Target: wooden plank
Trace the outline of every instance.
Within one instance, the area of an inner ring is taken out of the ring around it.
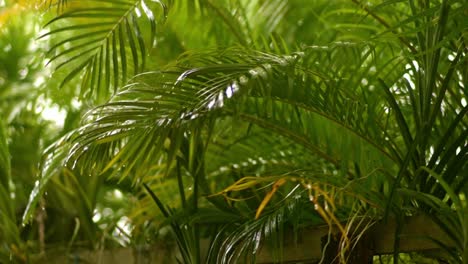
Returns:
[[[114,264],[148,264],[152,263],[163,264],[176,264],[174,256],[178,253],[175,246],[160,244],[161,245],[146,246],[135,248],[120,248],[101,250],[72,250],[66,257],[64,253],[57,255],[52,255],[44,256],[39,259],[32,260],[32,263],[48,263],[53,264],[76,263],[91,263]]]
[[[128,248],[100,251],[90,251],[82,250],[71,255],[77,259],[83,260],[78,263],[110,263],[114,264],[149,263],[175,263],[174,256],[177,251],[174,246],[161,244],[138,249]],[[430,218],[423,216],[413,216],[405,219],[404,224],[401,230],[400,241],[400,252],[410,252],[419,251],[438,250],[439,248],[430,238],[436,239],[449,246],[454,244],[447,236]],[[321,226],[301,229],[296,240],[292,234],[285,234],[284,247],[282,254],[282,263],[294,263],[298,262],[305,263],[314,263],[322,257],[322,238],[328,236],[329,232],[328,226]],[[370,241],[371,249],[375,255],[386,254],[392,254],[394,250],[395,233],[397,229],[397,225],[396,221],[392,220],[387,222],[378,222],[368,230],[367,236]],[[257,263],[273,263],[279,252],[273,252],[265,246],[260,251],[257,256]],[[47,258],[47,263],[71,263],[69,257],[68,262],[65,256],[57,256],[52,258]],[[208,240],[201,240],[201,246],[204,251],[208,250]]]
[[[400,252],[409,252],[431,250],[440,249],[437,244],[433,242],[430,238],[437,240],[448,246],[453,246],[454,242],[448,237],[440,227],[429,218],[423,215],[419,216],[407,217],[405,223],[402,227],[400,238]],[[376,254],[392,254],[394,250],[395,234],[397,228],[397,224],[394,220],[387,223],[381,222],[376,225],[372,231],[374,245]]]
[[[430,238],[440,241],[446,245],[450,246],[454,244],[446,234],[429,218],[425,216],[414,216],[406,218],[402,227],[400,236],[400,252],[409,252],[433,250],[441,249]],[[321,227],[306,228],[298,233],[299,237],[297,244],[292,238],[292,234],[287,235],[284,243],[283,258],[283,262],[306,261],[314,262],[322,258],[322,247],[321,238],[328,235],[329,231],[329,226],[319,226]],[[395,235],[397,228],[397,222],[394,220],[390,220],[386,223],[382,221],[377,223],[368,230],[368,234],[374,255],[392,254],[394,250]],[[273,256],[267,248],[263,248],[257,257],[258,263],[272,263]]]

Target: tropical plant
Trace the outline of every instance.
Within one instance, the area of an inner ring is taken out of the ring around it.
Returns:
[[[356,237],[352,228],[358,223],[365,230],[369,224],[361,219],[375,220],[425,214],[441,227],[453,243],[447,246],[438,241],[448,262],[464,263],[468,262],[468,205],[466,199],[468,188],[468,127],[466,37],[466,4],[462,1],[386,1],[382,2],[278,0],[268,1],[219,0],[175,1],[69,1],[49,1],[56,13],[50,14],[49,31],[41,36],[51,43],[48,55],[61,89],[94,107],[83,116],[82,123],[55,142],[45,151],[39,181],[32,192],[24,220],[30,219],[44,192],[54,188],[54,183],[73,181],[94,191],[107,182],[128,182],[140,205],[131,215],[135,237],[151,219],[156,224],[169,225],[174,233],[184,263],[219,263],[254,262],[261,245],[271,237],[273,247],[281,249],[284,230],[326,223],[341,236],[339,260],[346,263]],[[80,214],[80,222],[91,218],[96,204],[94,195]],[[208,255],[202,260],[200,241],[204,237],[212,237]],[[97,230],[90,221],[90,227],[79,231],[83,239],[90,239]],[[154,220],[157,216],[147,202],[152,198],[166,220]],[[394,262],[398,262],[398,242],[396,238]]]
[[[45,147],[71,129],[77,126],[85,104],[80,104],[74,99],[73,89],[69,89],[70,94],[63,93],[56,95],[54,91],[58,90],[58,81],[48,78],[50,68],[43,68],[44,63],[43,52],[49,43],[47,41],[35,42],[39,29],[39,10],[34,9],[34,1],[0,1],[0,154],[0,193],[1,197],[0,210],[0,263],[22,263],[32,261],[44,262],[45,252],[65,248],[70,244],[77,245],[85,244],[97,247],[110,246],[124,242],[121,237],[111,235],[121,221],[123,208],[128,202],[112,195],[116,188],[125,193],[125,185],[100,180],[88,181],[84,178],[73,178],[71,173],[67,174],[66,181],[57,177],[52,181],[44,199],[39,202],[40,206],[34,215],[34,223],[30,225],[21,225],[21,217],[28,203],[30,193],[36,184],[42,153]],[[94,210],[100,211],[102,207],[107,210],[115,210],[115,214],[101,216],[98,222],[91,219]],[[66,108],[66,119],[61,121],[56,115],[65,112]],[[60,109],[60,113],[53,113]],[[96,205],[97,200],[101,201]]]

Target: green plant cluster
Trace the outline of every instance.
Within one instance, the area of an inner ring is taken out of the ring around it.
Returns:
[[[329,225],[341,240],[337,262],[346,263],[357,237],[350,227],[357,224],[364,233],[375,221],[425,215],[440,227],[452,243],[448,245],[434,239],[442,251],[429,257],[453,263],[468,263],[468,71],[467,62],[468,4],[457,0],[386,1],[230,0],[38,0],[34,1],[0,1],[0,192],[0,262],[41,262],[53,251],[66,255],[79,248],[98,250],[116,247],[137,247],[171,239],[177,246],[179,263],[253,263],[263,244],[274,249],[276,261],[281,262],[284,236],[307,226]],[[424,258],[420,255],[400,255],[397,239],[393,261]],[[209,241],[205,252],[200,241]]]

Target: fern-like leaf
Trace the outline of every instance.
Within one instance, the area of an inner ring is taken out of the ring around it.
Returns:
[[[93,0],[89,1],[59,1],[59,5],[64,8],[63,12],[45,24],[52,29],[40,37],[50,37],[52,44],[47,54],[50,58],[49,63],[55,65],[55,74],[62,75],[61,87],[78,76],[81,77],[82,86],[81,95],[89,95],[102,100],[108,95],[112,87],[116,90],[118,86],[123,86],[126,82],[128,75],[141,72],[145,67],[145,63],[148,52],[155,42],[157,16],[164,18],[167,12],[166,6],[160,1],[136,0]]]

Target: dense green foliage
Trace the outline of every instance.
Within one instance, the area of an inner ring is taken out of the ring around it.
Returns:
[[[34,261],[38,254],[59,248],[65,250],[81,246],[97,249],[118,246],[137,246],[170,237],[177,241],[183,263],[234,263],[251,257],[253,262],[260,244],[268,240],[272,247],[281,248],[283,231],[325,223],[335,227],[342,238],[340,257],[344,263],[353,241],[347,225],[359,223],[365,228],[375,220],[425,214],[434,220],[453,242],[453,246],[440,245],[444,252],[440,257],[452,263],[468,263],[468,127],[467,6],[465,1],[416,1],[200,0],[101,0],[87,1],[44,1],[38,11],[30,7],[24,13],[43,12],[42,20],[24,24],[11,17],[0,33],[0,195],[0,260]],[[67,114],[62,126],[48,121],[46,112],[53,105]],[[200,240],[210,238],[210,250],[206,260],[201,259]],[[0,1],[0,8],[12,11],[15,3]],[[45,31],[39,32],[38,24],[44,25]]]

